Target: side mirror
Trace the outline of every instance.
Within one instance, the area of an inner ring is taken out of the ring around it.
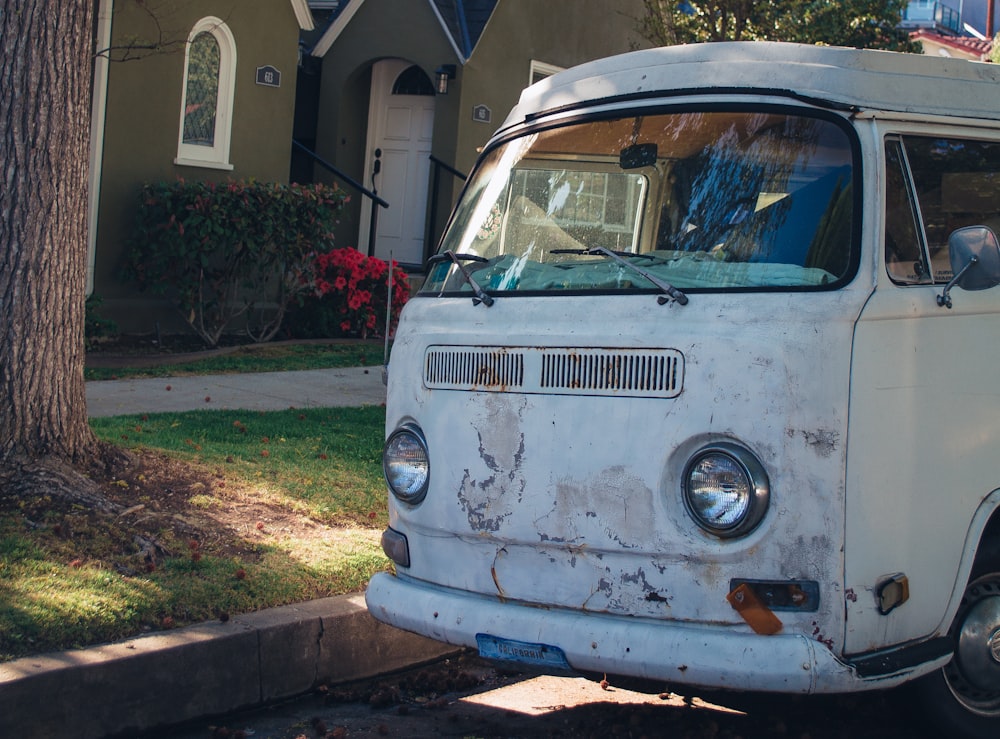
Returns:
[[[966,290],[973,291],[988,289],[1000,285],[1000,241],[993,230],[984,226],[971,226],[956,230],[950,235],[948,243],[951,268],[954,276],[937,298],[938,305],[949,308],[953,307],[950,292],[955,285]]]

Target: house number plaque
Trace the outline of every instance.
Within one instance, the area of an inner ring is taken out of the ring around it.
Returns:
[[[280,87],[281,79],[281,72],[271,65],[257,67],[256,72],[256,84],[265,86]]]

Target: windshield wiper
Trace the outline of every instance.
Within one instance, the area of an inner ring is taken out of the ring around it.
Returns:
[[[489,263],[489,259],[477,255],[465,253],[457,254],[450,250],[431,256],[428,260],[428,265],[449,260],[457,266],[463,277],[472,289],[476,297],[472,299],[474,304],[482,303],[488,307],[493,304],[494,299],[486,293],[476,281],[463,263],[463,261],[471,261],[485,263]]]
[[[648,256],[629,252],[617,252],[600,246],[581,249],[556,249],[549,252],[554,254],[603,255],[611,259],[647,279],[664,293],[656,299],[661,306],[672,299],[681,305],[686,305],[689,299],[683,292],[639,266],[635,265],[623,258],[624,256],[643,257]]]

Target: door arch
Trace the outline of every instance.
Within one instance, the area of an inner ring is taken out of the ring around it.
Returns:
[[[374,252],[369,247],[368,227],[363,226],[359,239],[360,250],[386,260],[390,257],[403,264],[418,265],[423,261],[431,147],[434,124],[435,103],[434,90],[429,78],[419,67],[401,59],[380,60],[373,66],[364,182],[375,187],[379,196],[389,203],[389,208],[379,208]],[[363,208],[362,224],[370,224],[371,202],[366,198]],[[380,152],[379,171],[375,173],[376,151]]]

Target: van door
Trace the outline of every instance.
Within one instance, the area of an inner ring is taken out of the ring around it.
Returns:
[[[883,261],[876,288],[855,329],[849,421],[845,555],[846,654],[856,654],[948,631],[946,614],[972,517],[980,503],[1000,482],[1000,289],[971,292],[954,289],[952,309],[939,306],[937,297],[951,276],[947,243],[950,232],[965,225],[1000,226],[1000,141],[905,135],[885,139]],[[881,613],[876,597],[879,585],[895,575],[906,576],[910,599],[888,613]]]

